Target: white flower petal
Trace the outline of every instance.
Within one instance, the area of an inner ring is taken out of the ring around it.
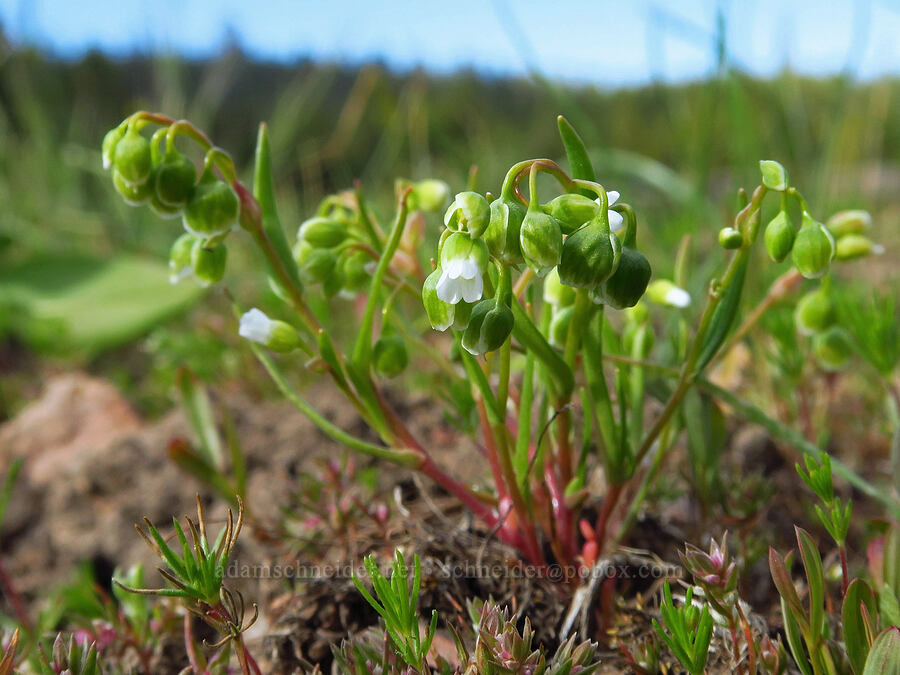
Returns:
[[[690,294],[684,289],[677,287],[672,287],[666,294],[665,299],[666,303],[674,307],[682,308],[686,307],[690,304],[691,298]]]
[[[475,302],[481,299],[483,292],[483,280],[480,274],[470,280],[465,280],[464,285],[462,288],[462,296],[465,301],[469,303]]]
[[[622,228],[624,221],[624,217],[619,213],[610,209],[608,212],[608,216],[610,228],[611,232],[615,232]]]
[[[457,280],[450,278],[445,267],[435,287],[437,297],[442,301],[451,304],[455,304],[459,302],[462,296],[459,292]]]
[[[239,333],[240,336],[260,344],[267,344],[271,337],[274,322],[267,317],[262,311],[257,308],[253,308],[242,315],[240,320]]]
[[[619,199],[620,195],[619,191],[612,190],[607,192],[608,204],[611,205],[615,203]]]
[[[454,258],[449,260],[443,268],[442,277],[445,275],[451,279],[455,279],[461,276],[462,274],[464,264],[464,260],[459,258]]]
[[[476,260],[472,256],[462,260],[460,276],[465,279],[471,279],[481,275],[481,271]]]

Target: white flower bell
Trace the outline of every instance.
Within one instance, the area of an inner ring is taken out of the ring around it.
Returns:
[[[441,274],[436,285],[437,298],[442,301],[454,305],[462,301],[472,303],[481,299],[484,288],[483,276],[485,272],[489,256],[486,244],[480,239],[473,239],[463,233],[453,233],[444,242],[440,252]]]
[[[622,228],[624,221],[624,217],[620,214],[612,209],[608,209],[608,217],[610,229],[611,232],[615,232]],[[607,192],[608,204],[611,207],[619,198],[621,194],[617,191],[612,190]],[[598,205],[601,203],[600,197],[599,197],[594,200]]]
[[[263,312],[257,308],[253,308],[243,314],[240,320],[239,331],[240,336],[264,346],[276,352],[285,353],[292,351],[300,345],[299,338],[294,328],[285,322],[271,319]]]

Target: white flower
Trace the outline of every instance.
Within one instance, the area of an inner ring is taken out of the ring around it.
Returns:
[[[666,302],[671,306],[681,308],[687,307],[690,304],[691,298],[690,294],[685,290],[678,287],[673,287],[666,293],[665,298]]]
[[[482,270],[476,257],[471,255],[464,258],[450,258],[443,267],[441,275],[436,286],[436,292],[439,299],[444,302],[455,305],[462,300],[469,303],[475,302],[481,298],[483,291],[483,285]]]
[[[624,222],[624,217],[620,214],[612,209],[608,209],[608,218],[611,233],[620,230]],[[612,190],[607,192],[608,202],[608,206],[612,206],[620,197],[620,192]],[[599,205],[601,200],[598,196],[594,201]]]
[[[660,305],[677,308],[684,308],[690,305],[691,301],[691,296],[686,290],[679,287],[667,279],[658,279],[650,284],[647,289],[647,297],[652,301]]]
[[[253,308],[243,314],[240,320],[239,335],[254,342],[264,345],[266,345],[270,342],[275,326],[275,322],[268,318],[267,315],[257,308]]]

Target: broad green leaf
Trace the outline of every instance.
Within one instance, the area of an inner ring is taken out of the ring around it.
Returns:
[[[877,602],[874,594],[866,582],[858,578],[852,580],[847,589],[842,608],[843,637],[849,661],[855,674],[860,675],[863,671],[869,650],[865,620],[862,613],[861,606],[865,607],[870,617],[875,617],[877,610]]]
[[[559,131],[570,167],[572,178],[595,181],[595,173],[585,146],[581,138],[566,118],[561,115],[557,117]],[[581,192],[592,199],[595,195],[589,191],[585,190]]]
[[[893,626],[880,633],[874,642],[867,658],[863,675],[900,675],[900,628]]]
[[[192,305],[203,294],[204,290],[188,280],[174,286],[169,283],[167,267],[160,262],[132,256],[122,256],[107,260],[58,255],[54,256],[38,256],[0,269],[0,305],[13,299],[31,320],[51,323],[58,327],[50,339],[43,339],[40,347],[51,353],[70,354],[92,357],[108,349],[128,343]]]

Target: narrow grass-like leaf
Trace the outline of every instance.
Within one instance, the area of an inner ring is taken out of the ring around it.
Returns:
[[[795,527],[796,534],[802,561],[806,574],[809,591],[809,607],[810,629],[813,639],[823,638],[825,617],[824,608],[825,586],[824,572],[821,557],[816,546],[808,532],[799,527]]]
[[[749,256],[744,255],[729,286],[725,290],[724,295],[715,310],[708,329],[703,341],[699,359],[696,366],[696,371],[700,372],[710,362],[724,342],[733,324],[740,305],[748,263]]]

